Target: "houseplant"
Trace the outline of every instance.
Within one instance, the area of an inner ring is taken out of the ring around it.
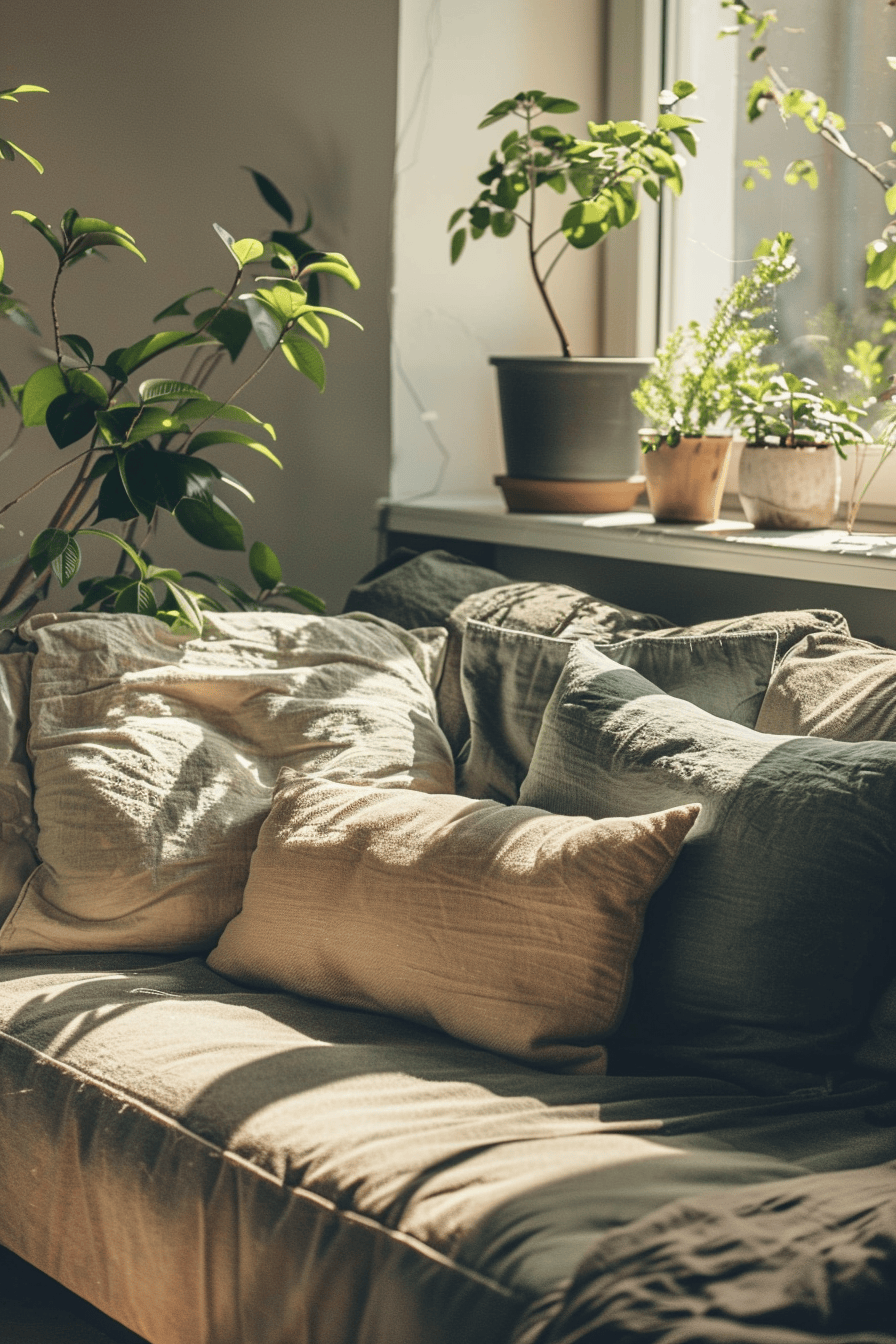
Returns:
[[[659,521],[713,522],[719,514],[731,450],[732,433],[710,432],[725,422],[738,384],[760,374],[760,356],[773,334],[757,322],[768,310],[768,295],[797,273],[790,234],[780,233],[772,240],[764,239],[755,250],[753,268],[716,301],[714,316],[705,328],[695,320],[676,328],[658,351],[655,364],[632,394],[633,403],[652,427],[641,434],[650,509]]]
[[[761,528],[811,529],[826,526],[836,514],[840,497],[840,460],[847,458],[846,448],[873,440],[857,421],[866,414],[866,405],[826,397],[812,379],[769,368],[742,381],[734,388],[729,410],[731,419],[747,440],[740,459],[739,490],[741,504],[749,521]]]
[[[21,431],[44,425],[61,452],[75,448],[58,467],[0,506],[0,515],[65,471],[75,475],[25,556],[5,560],[3,568],[14,570],[0,591],[0,628],[13,626],[46,594],[52,575],[65,587],[81,569],[80,535],[97,534],[119,547],[120,559],[114,571],[81,581],[81,610],[93,607],[150,614],[177,628],[201,632],[203,607],[221,607],[221,600],[186,581],[200,579],[241,609],[286,599],[322,611],[320,598],[284,581],[278,558],[264,542],[256,540],[249,552],[250,571],[259,591],[252,595],[238,584],[195,571],[184,575],[167,563],[154,564],[148,552],[159,511],[168,511],[191,537],[216,550],[245,550],[243,527],[237,515],[214,492],[220,482],[252,499],[240,482],[216,466],[206,453],[221,443],[241,445],[282,466],[266,440],[275,438],[274,428],[234,402],[279,349],[290,365],[324,391],[325,367],[319,348],[329,343],[328,315],[360,325],[339,310],[310,302],[308,288],[320,273],[330,273],[357,289],[359,281],[344,255],[310,250],[302,231],[276,233],[267,243],[251,238],[236,240],[218,225],[214,226],[236,269],[226,292],[206,286],[186,294],[157,314],[156,322],[190,314],[187,305],[197,294],[216,293],[215,302],[196,315],[187,329],[156,331],[99,359],[87,336],[63,332],[59,312],[59,283],[71,266],[113,245],[145,260],[131,235],[117,225],[69,209],[57,231],[28,211],[14,211],[44,238],[56,256],[50,312],[55,358],[15,388],[0,374],[0,396],[14,405],[21,419],[15,438],[2,456],[20,447]],[[253,328],[262,346],[263,358],[227,399],[211,398],[203,388],[221,360],[237,358]],[[145,378],[135,387],[132,376],[156,360],[184,347],[189,362],[178,377]],[[291,224],[291,208],[268,178],[253,174],[264,197]],[[249,277],[246,269],[259,262],[278,274]],[[107,520],[123,524],[119,533],[92,525]],[[18,305],[9,317],[25,311],[8,289],[3,300]]]
[[[454,211],[449,222],[452,264],[460,258],[468,238],[509,237],[518,223],[524,231],[530,272],[560,347],[559,357],[492,357],[498,373],[508,477],[576,482],[624,480],[637,472],[637,425],[630,402],[630,391],[647,367],[644,360],[572,357],[569,340],[548,288],[550,279],[560,260],[571,250],[582,251],[596,246],[614,229],[622,229],[638,217],[640,189],[656,202],[664,184],[677,195],[684,185],[678,148],[697,153],[692,128],[699,119],[682,116],[675,108],[695,87],[682,80],[660,96],[661,112],[653,129],[638,121],[588,123],[588,138],[582,139],[540,121],[543,117],[577,112],[578,103],[533,89],[497,103],[479,125],[484,129],[510,117],[520,124],[505,135],[479,179],[481,189],[472,204]],[[542,224],[535,206],[545,195],[568,192],[573,196],[558,224]]]

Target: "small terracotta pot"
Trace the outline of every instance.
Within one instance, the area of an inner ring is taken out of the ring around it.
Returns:
[[[839,455],[831,445],[791,447],[747,445],[742,452],[739,471],[739,496],[747,519],[759,529],[806,530],[826,527],[837,512],[840,496],[841,467]]]
[[[674,449],[662,441],[658,448],[642,453],[642,464],[645,476],[650,510],[657,521],[673,521],[703,523],[716,521],[719,516],[731,452],[732,436],[709,435],[701,437],[683,437]]]

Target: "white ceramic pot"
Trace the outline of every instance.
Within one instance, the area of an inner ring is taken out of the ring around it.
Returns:
[[[742,451],[739,469],[739,496],[746,518],[758,528],[769,529],[802,530],[825,527],[831,522],[839,507],[841,478],[840,457],[831,445],[796,447],[771,447],[746,445]]]

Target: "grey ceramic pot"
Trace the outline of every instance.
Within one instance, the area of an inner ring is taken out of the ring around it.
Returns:
[[[653,365],[653,359],[584,357],[495,357],[489,360],[497,369],[507,474],[512,478],[567,480],[622,480],[641,472],[638,431],[643,419],[630,400],[632,391]]]

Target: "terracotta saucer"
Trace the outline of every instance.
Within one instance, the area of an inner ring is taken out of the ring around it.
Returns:
[[[632,508],[645,486],[645,478],[640,475],[618,480],[595,481],[545,480],[516,478],[500,475],[494,477],[495,484],[499,486],[505,498],[508,510],[512,512],[573,513],[594,513],[625,512]]]

